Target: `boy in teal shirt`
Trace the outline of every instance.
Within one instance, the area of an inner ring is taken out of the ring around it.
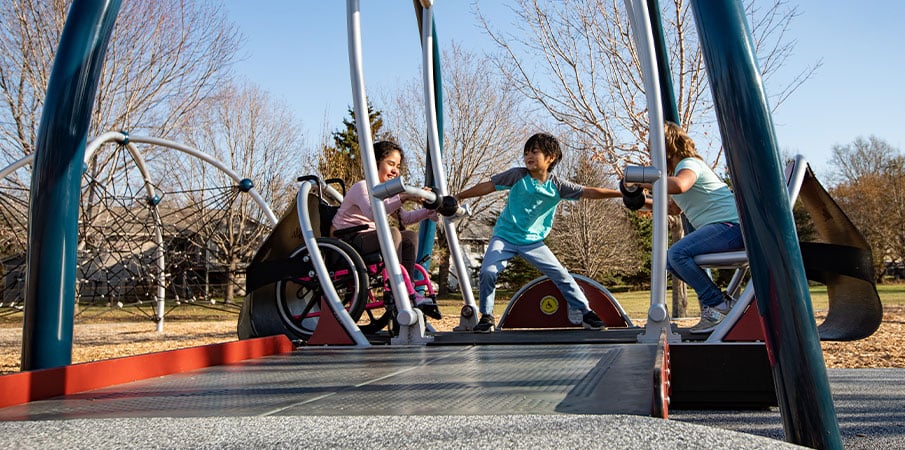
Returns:
[[[487,333],[495,328],[495,320],[493,313],[496,281],[500,273],[514,256],[521,256],[553,281],[564,296],[572,309],[581,311],[584,328],[599,330],[605,328],[604,323],[590,308],[587,299],[573,278],[543,241],[551,231],[557,204],[562,200],[621,198],[619,190],[582,186],[559,178],[550,172],[562,158],[562,152],[556,138],[549,134],[539,133],[530,137],[524,147],[524,167],[515,168],[493,175],[489,181],[482,182],[456,195],[457,200],[481,196],[500,190],[510,190],[506,204],[497,221],[482,264],[479,284],[481,317],[473,331]]]

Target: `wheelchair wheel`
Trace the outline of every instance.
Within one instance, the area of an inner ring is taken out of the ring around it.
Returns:
[[[393,321],[396,311],[394,304],[391,301],[388,305],[385,301],[393,295],[390,292],[384,291],[384,304],[378,307],[365,309],[364,314],[367,317],[362,317],[359,321],[359,327],[364,334],[376,334],[385,328]],[[371,288],[374,290],[379,290],[383,291],[383,288]],[[392,332],[392,327],[390,331]]]
[[[365,312],[367,319],[362,319],[362,321],[367,321],[367,323],[360,323],[359,326],[361,330],[364,334],[375,334],[384,329],[389,324],[392,313],[385,309],[367,309]]]
[[[317,245],[327,269],[331,277],[331,281],[340,299],[353,321],[358,321],[368,299],[368,282],[367,268],[358,253],[348,244],[339,240],[327,238],[317,238]],[[330,313],[321,310],[321,300],[324,296],[319,278],[313,269],[308,273],[299,275],[293,279],[278,281],[275,289],[277,308],[283,322],[288,330],[299,338],[305,340],[313,334],[321,314]],[[308,253],[307,247],[301,246],[291,253],[291,257],[306,257]]]

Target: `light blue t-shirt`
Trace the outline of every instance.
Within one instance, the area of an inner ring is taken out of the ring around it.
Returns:
[[[491,180],[497,190],[510,190],[508,200],[494,227],[494,235],[516,245],[526,245],[536,243],[545,239],[552,228],[556,207],[560,200],[579,200],[584,190],[583,186],[560,179],[552,174],[543,183],[533,178],[525,167],[511,169],[492,176]]]
[[[738,223],[739,219],[733,194],[728,187],[713,171],[705,162],[698,158],[690,157],[681,160],[676,167],[673,175],[677,174],[684,169],[691,170],[697,175],[697,179],[692,187],[684,193],[671,195],[673,199],[696,229],[708,224],[729,222]]]

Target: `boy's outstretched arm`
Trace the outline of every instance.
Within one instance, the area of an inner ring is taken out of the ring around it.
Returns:
[[[486,181],[477,184],[454,195],[455,198],[460,201],[464,199],[482,196],[496,191],[494,184],[490,181]]]
[[[582,194],[582,198],[589,199],[621,198],[623,196],[619,190],[604,188],[585,186]]]

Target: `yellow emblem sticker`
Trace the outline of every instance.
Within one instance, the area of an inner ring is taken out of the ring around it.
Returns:
[[[554,297],[549,295],[544,297],[540,300],[540,309],[544,314],[549,315],[553,315],[558,311],[559,307],[559,301]]]

